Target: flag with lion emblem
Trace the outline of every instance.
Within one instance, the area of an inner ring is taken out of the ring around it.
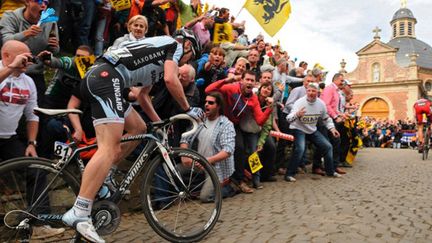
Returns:
[[[244,6],[258,22],[262,27],[270,36],[274,36],[282,27],[288,19],[291,12],[291,6],[289,0],[247,0]]]

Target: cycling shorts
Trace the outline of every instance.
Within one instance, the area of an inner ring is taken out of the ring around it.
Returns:
[[[418,123],[423,121],[423,114],[427,114],[425,115],[427,116],[429,121],[431,121],[431,102],[427,100],[426,101],[418,102],[416,102],[414,106],[415,112],[417,114],[415,114],[417,122]]]
[[[91,109],[94,126],[105,123],[124,123],[124,119],[129,113],[132,108],[130,104],[123,98],[124,83],[123,78],[112,65],[102,62],[103,63],[96,64],[87,72],[81,85],[81,91],[83,99],[89,102]]]

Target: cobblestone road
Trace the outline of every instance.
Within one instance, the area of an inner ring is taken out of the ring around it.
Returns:
[[[297,183],[288,183],[279,178],[278,182],[264,184],[265,188],[250,195],[241,194],[224,201],[220,221],[212,232],[205,238],[204,242],[316,242],[432,242],[432,159],[424,162],[416,151],[405,149],[400,150],[384,149],[362,149],[353,168],[347,169],[348,174],[339,179],[327,178],[310,174],[297,176]],[[104,237],[110,242],[164,242],[149,227],[143,215],[139,213],[126,213],[122,219],[121,225],[114,235]]]

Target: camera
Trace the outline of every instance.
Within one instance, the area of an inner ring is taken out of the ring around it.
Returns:
[[[36,56],[30,56],[32,57],[28,58],[28,61],[36,64],[37,62],[38,64],[38,57]]]
[[[52,55],[51,53],[47,53],[45,54],[40,57],[41,61],[51,61]]]

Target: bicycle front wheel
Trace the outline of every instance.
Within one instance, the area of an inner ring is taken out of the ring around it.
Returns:
[[[20,230],[8,228],[5,224],[15,227],[24,220],[28,218],[30,226],[50,225],[54,227],[62,227],[61,217],[68,209],[72,207],[79,190],[79,183],[72,174],[67,169],[60,172],[52,166],[53,162],[42,158],[21,157],[2,162],[0,165],[0,242],[17,242],[23,240],[29,235],[23,231],[31,232],[31,228],[27,230]]]
[[[206,159],[194,151],[187,149],[181,149],[177,148],[170,151],[170,157],[181,180],[170,170],[161,155],[156,156],[153,160],[148,163],[144,169],[144,179],[141,186],[141,197],[144,214],[149,224],[159,235],[167,240],[174,242],[193,242],[198,241],[205,237],[212,229],[218,220],[221,211],[222,201],[221,190],[219,180],[213,167]],[[182,164],[182,158],[193,162],[188,167]]]

